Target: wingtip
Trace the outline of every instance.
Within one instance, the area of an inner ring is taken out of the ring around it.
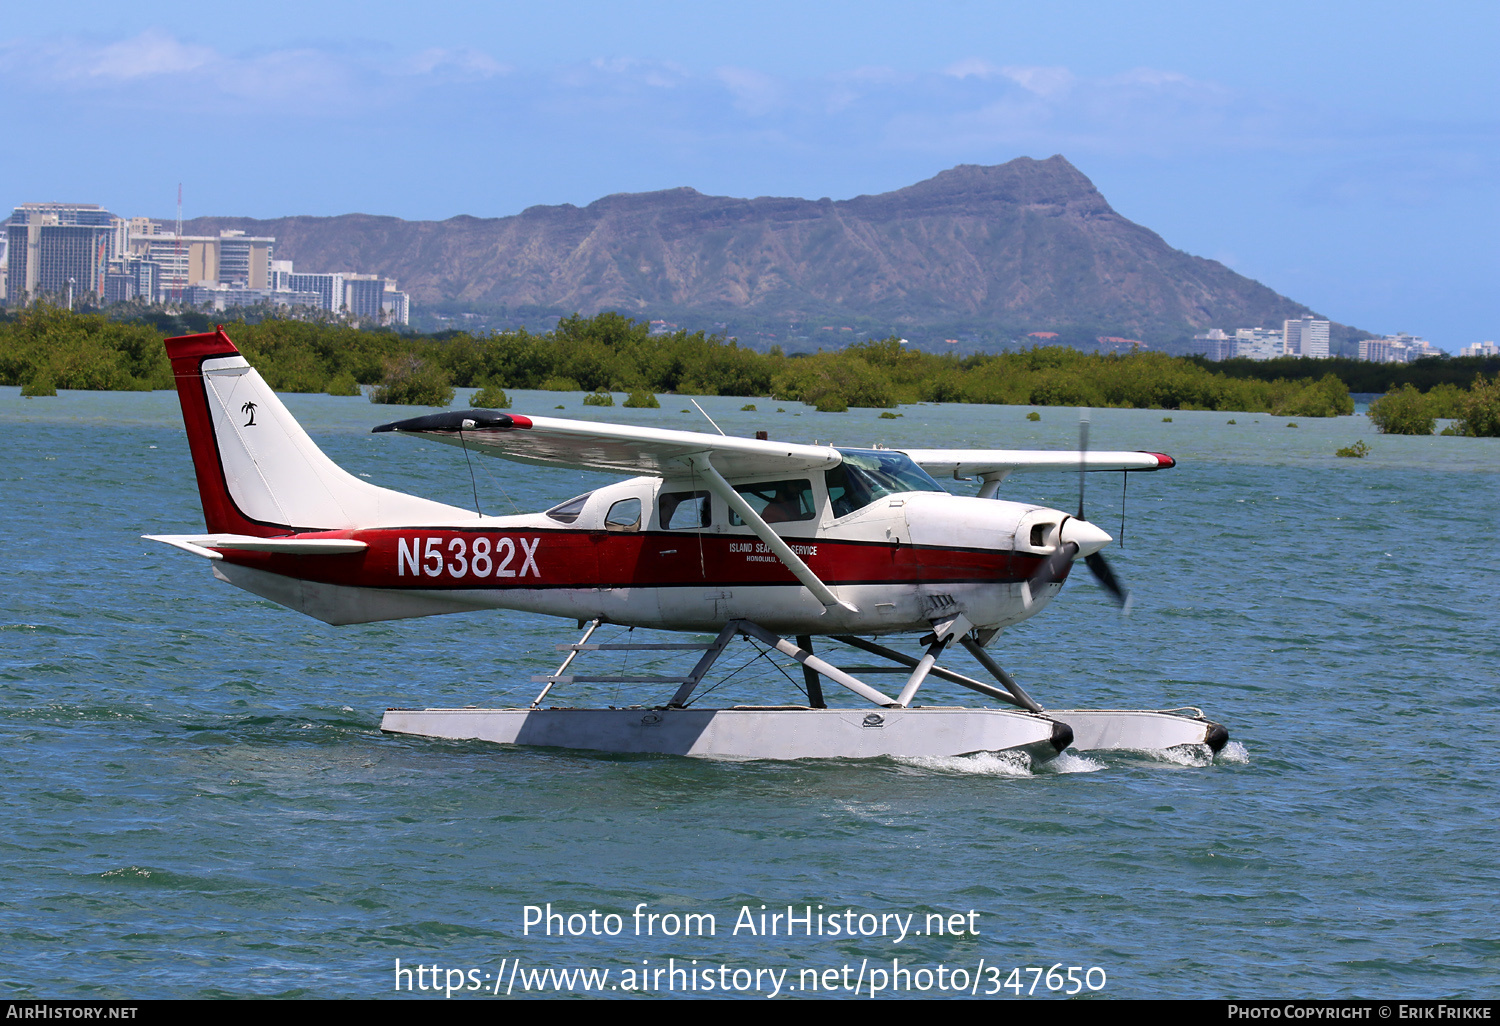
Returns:
[[[508,430],[514,427],[531,427],[531,421],[527,418],[489,409],[470,409],[457,411],[448,411],[377,425],[371,429],[371,433],[400,432],[456,432],[466,430]]]

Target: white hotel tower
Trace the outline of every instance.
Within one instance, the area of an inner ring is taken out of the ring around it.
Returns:
[[[1297,355],[1319,359],[1326,359],[1330,356],[1329,333],[1330,322],[1326,320],[1316,320],[1310,316],[1305,316],[1299,319],[1284,321],[1284,352],[1288,355]]]

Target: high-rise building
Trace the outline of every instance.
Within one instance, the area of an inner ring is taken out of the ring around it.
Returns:
[[[1500,356],[1500,347],[1493,341],[1482,341],[1468,346],[1462,347],[1459,356],[1464,357],[1489,357]]]
[[[341,309],[353,318],[375,320],[381,323],[396,324],[407,324],[409,320],[409,301],[407,295],[397,290],[395,280],[372,274],[345,273],[343,277],[344,285],[344,300]]]
[[[385,323],[393,325],[409,325],[409,298],[406,293],[396,290],[394,280],[386,279],[387,287],[382,296],[382,318]]]
[[[387,286],[385,279],[377,275],[348,273],[344,276],[345,292],[344,306],[350,315],[357,318],[380,319],[382,312],[382,298]]]
[[[104,300],[106,304],[141,300],[154,303],[159,295],[160,266],[153,261],[128,256],[111,262],[106,278]]]
[[[1359,359],[1374,362],[1408,363],[1426,357],[1439,357],[1445,355],[1442,351],[1424,339],[1404,333],[1398,333],[1378,339],[1363,340],[1359,344]]]
[[[1283,330],[1284,340],[1284,350],[1286,354],[1326,360],[1330,356],[1329,337],[1330,321],[1318,320],[1309,315],[1298,319],[1285,321]]]
[[[6,264],[6,291],[9,302],[26,303],[43,296],[103,299],[109,262],[116,254],[122,220],[96,204],[32,203],[15,207],[7,231]]]
[[[1237,356],[1254,360],[1266,360],[1285,355],[1284,333],[1275,329],[1257,327],[1237,329],[1235,335],[1235,351]]]
[[[1212,361],[1221,361],[1236,357],[1236,338],[1217,328],[1212,328],[1207,332],[1194,335],[1192,342],[1185,350],[1185,355],[1201,355]]]
[[[246,236],[243,231],[228,230],[219,232],[218,282],[250,289],[266,289],[270,287],[269,279],[275,238]]]
[[[184,290],[194,285],[223,283],[244,288],[265,289],[270,288],[270,270],[275,239],[270,237],[250,237],[239,231],[227,230],[216,236],[180,236],[160,231],[160,225],[145,221],[138,232],[133,225],[129,240],[130,255],[156,263],[160,267],[157,298],[163,302],[181,298]]]
[[[344,273],[288,273],[286,289],[293,292],[316,293],[319,297],[318,308],[336,313],[342,311],[345,301]]]

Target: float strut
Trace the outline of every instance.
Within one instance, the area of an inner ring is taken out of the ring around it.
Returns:
[[[721,631],[713,643],[709,645],[692,670],[668,704],[668,708],[683,708],[694,690],[722,653],[724,649],[735,637],[738,632],[735,622],[731,621]]]
[[[909,706],[917,691],[933,669],[938,658],[951,640],[956,636],[964,637],[974,626],[964,615],[960,614],[951,620],[939,624],[935,624],[931,642],[926,652],[919,660],[897,700],[897,704],[904,708]]]
[[[812,708],[826,708],[826,704],[821,687],[821,679],[816,670],[804,663],[802,667],[809,704]],[[796,638],[798,646],[810,653],[814,652],[810,635],[801,635]]]
[[[976,692],[1021,708],[1027,707],[1008,691],[958,673],[935,664],[930,671],[931,675],[960,685]],[[843,635],[833,635],[834,640],[881,657],[914,669],[921,660],[900,651],[888,648],[855,636]]]
[[[553,676],[554,678],[561,677],[578,654],[582,647],[600,626],[602,621],[596,618],[590,624],[578,643],[569,653]],[[531,705],[532,710],[538,708],[543,700],[556,682],[555,678],[547,682]]]
[[[742,620],[731,621],[731,625],[736,625],[739,632],[781,652],[878,706],[889,708],[896,705],[895,700],[804,649],[752,622]]]
[[[982,646],[970,636],[965,635],[960,641],[972,656],[996,677],[1014,697],[1018,704],[1032,712],[1043,712],[1043,707],[1027,694],[1009,673],[1004,670],[996,660],[986,652]]]

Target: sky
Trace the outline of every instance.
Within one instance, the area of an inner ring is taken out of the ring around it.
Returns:
[[[899,189],[953,166],[1062,154],[1094,181],[1116,210],[1186,251],[1222,262],[1333,319],[1371,331],[1418,333],[1448,351],[1500,335],[1500,3],[1486,2],[1042,2],[690,2],[413,3],[377,0],[220,5],[82,0],[53,5],[0,1],[0,206],[50,200],[100,203],[119,215],[173,216],[180,181],[185,216],[374,213],[413,219],[511,215],[536,204],[586,204],[606,194],[690,186],[710,195],[840,198]]]

